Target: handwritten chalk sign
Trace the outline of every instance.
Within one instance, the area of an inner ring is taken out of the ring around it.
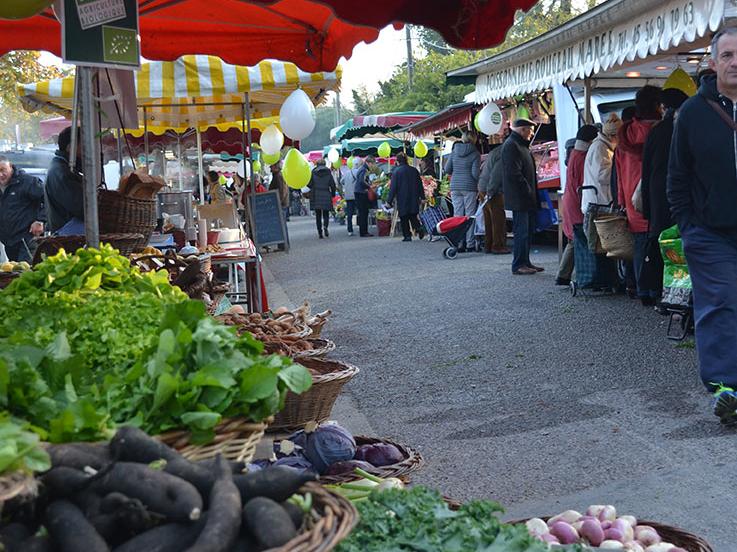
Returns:
[[[255,235],[253,239],[257,247],[280,244],[288,245],[284,213],[279,200],[279,192],[275,190],[248,196],[251,209],[254,217],[255,229]]]

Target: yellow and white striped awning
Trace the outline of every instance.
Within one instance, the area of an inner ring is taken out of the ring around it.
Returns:
[[[143,127],[143,114],[145,109],[147,125],[151,130],[170,129],[180,131],[189,128],[201,128],[238,122],[243,119],[243,105],[245,93],[249,93],[252,119],[262,119],[278,116],[280,107],[291,92],[301,87],[316,105],[320,105],[328,91],[338,91],[340,84],[341,67],[334,72],[305,73],[291,63],[273,60],[265,60],[252,67],[230,65],[215,56],[199,55],[188,55],[171,62],[150,62],[142,64],[141,70],[135,73],[135,80],[140,126]],[[25,109],[31,112],[39,111],[67,114],[71,111],[74,85],[74,76],[29,84],[17,84],[17,92]]]

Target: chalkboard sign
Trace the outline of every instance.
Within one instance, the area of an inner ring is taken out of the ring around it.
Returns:
[[[255,229],[255,245],[258,247],[277,244],[283,244],[288,245],[284,213],[280,203],[278,191],[272,191],[248,195],[254,219]]]

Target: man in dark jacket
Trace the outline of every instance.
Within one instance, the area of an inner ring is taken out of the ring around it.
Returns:
[[[310,207],[315,213],[317,230],[319,238],[329,237],[329,231],[328,229],[330,213],[333,208],[332,199],[336,192],[336,184],[334,179],[330,170],[326,165],[325,159],[320,159],[316,162],[316,166],[312,173],[310,181],[307,186],[310,190]]]
[[[420,203],[425,197],[424,190],[419,172],[414,167],[409,166],[406,154],[400,152],[396,157],[396,166],[391,175],[390,191],[386,203],[391,204],[396,198],[396,208],[398,212],[403,235],[403,241],[408,242],[412,240],[410,226],[418,235],[421,240],[425,235],[418,217]]]
[[[32,237],[42,235],[44,230],[43,222],[45,218],[43,206],[44,193],[41,181],[37,178],[27,174],[23,170],[13,166],[6,156],[0,156],[0,241],[4,245],[6,254],[9,260],[31,262]]]
[[[71,171],[69,162],[71,139],[71,127],[67,127],[58,136],[58,149],[47,173],[45,189],[47,214],[50,231],[63,235],[84,234],[84,189],[82,179],[80,175]],[[81,144],[78,139],[77,144]]]
[[[373,235],[368,232],[368,217],[370,205],[368,197],[368,188],[371,187],[368,179],[369,171],[373,170],[376,165],[374,156],[368,156],[360,165],[356,173],[356,180],[354,189],[355,199],[357,210],[357,219],[360,237],[370,237]]]
[[[490,152],[483,164],[478,186],[479,198],[482,202],[486,198],[483,210],[485,235],[484,244],[484,251],[488,254],[508,254],[512,251],[506,247],[506,216],[504,206],[504,196],[502,192],[503,180],[503,169],[501,157],[503,147],[499,145]]]
[[[700,364],[701,379],[707,388],[715,392],[714,412],[723,423],[737,423],[737,303],[737,157],[737,28],[726,27],[715,35],[711,47],[711,65],[716,71],[716,76],[705,76],[697,95],[683,103],[675,124],[668,169],[667,192],[672,214],[680,229],[692,283],[697,350]]]
[[[534,132],[534,123],[527,119],[516,119],[511,126],[512,132],[502,145],[503,189],[506,207],[513,211],[513,230],[514,234],[512,272],[516,275],[530,275],[545,269],[534,265],[530,261],[531,240],[535,229],[537,205],[537,179],[535,163],[529,148]]]

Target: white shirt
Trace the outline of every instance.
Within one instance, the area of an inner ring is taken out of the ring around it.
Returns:
[[[585,158],[583,188],[581,194],[582,200],[581,207],[583,214],[587,212],[589,204],[598,204],[607,205],[612,203],[611,186],[611,175],[614,151],[614,145],[600,133],[592,143]],[[594,189],[585,189],[590,186]]]

